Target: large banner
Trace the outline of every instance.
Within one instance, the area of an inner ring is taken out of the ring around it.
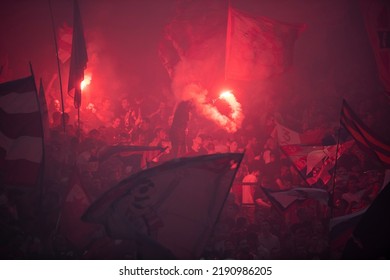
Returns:
[[[284,73],[292,63],[294,46],[296,40],[304,29],[305,25],[296,25],[280,22],[273,19],[258,16],[256,17],[248,15],[242,12],[229,7],[227,34],[225,75],[227,79],[244,80],[258,80],[265,79],[273,75]]]

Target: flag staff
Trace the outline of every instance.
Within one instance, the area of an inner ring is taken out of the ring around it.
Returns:
[[[64,133],[66,132],[65,119],[64,111],[65,109],[64,105],[63,90],[60,66],[59,54],[58,50],[58,46],[56,38],[56,33],[55,29],[54,18],[52,9],[51,0],[48,0],[51,18],[53,35],[56,53],[57,67],[58,74],[59,78],[60,91],[61,101],[62,117],[62,121]]]

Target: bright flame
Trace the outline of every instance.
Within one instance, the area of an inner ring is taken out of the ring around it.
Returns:
[[[219,97],[220,99],[224,99],[229,105],[232,111],[229,117],[221,113],[215,105],[206,101],[207,90],[196,84],[188,84],[183,92],[188,92],[187,96],[191,96],[192,99],[197,108],[198,112],[209,119],[213,121],[222,128],[226,130],[227,132],[232,133],[236,132],[241,126],[242,121],[244,117],[241,109],[241,105],[236,99],[234,95],[231,91],[226,91],[221,93]]]
[[[91,74],[87,74],[84,76],[84,80],[81,82],[80,86],[82,91],[83,90],[91,83],[91,78],[92,80]]]
[[[234,95],[231,91],[224,91],[219,95],[219,99],[223,99],[224,100],[228,103],[232,110],[232,113],[230,117],[235,121],[239,120],[240,122],[242,117],[241,110],[241,105],[236,99]]]
[[[229,99],[233,97],[235,100],[235,98],[231,91],[226,91],[222,92],[219,96],[219,99],[223,99],[227,101],[227,99]]]

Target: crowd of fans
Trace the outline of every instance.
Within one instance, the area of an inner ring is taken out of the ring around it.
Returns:
[[[45,144],[45,174],[40,193],[33,195],[29,192],[1,187],[0,192],[1,227],[0,252],[1,258],[91,258],[91,243],[76,244],[62,229],[65,205],[69,202],[87,205],[124,178],[141,170],[152,167],[176,157],[180,157],[229,152],[246,152],[228,198],[202,256],[207,259],[320,259],[339,258],[341,249],[331,250],[329,235],[329,221],[331,217],[342,216],[367,207],[374,200],[382,185],[383,171],[380,164],[359,149],[356,144],[339,159],[334,186],[332,179],[328,184],[320,186],[331,193],[332,203],[325,205],[314,199],[299,200],[286,209],[277,208],[263,192],[261,187],[276,191],[308,186],[290,160],[280,150],[275,128],[277,122],[293,124],[294,113],[289,114],[277,113],[283,109],[268,112],[263,118],[248,117],[236,133],[230,134],[200,115],[192,108],[184,130],[185,146],[175,147],[176,137],[172,131],[176,106],[172,102],[165,100],[145,101],[142,97],[133,98],[129,96],[118,100],[108,97],[103,98],[99,104],[89,103],[82,108],[80,122],[68,113],[62,114],[59,100],[53,100],[49,105],[50,121],[50,132]],[[302,121],[295,122],[294,128],[305,131],[322,130],[319,145],[333,145],[337,143],[336,127],[328,124],[335,122],[321,113],[321,105],[312,106],[302,114]],[[375,122],[377,115],[362,105],[359,113],[367,124],[373,127],[381,122]],[[162,148],[152,151],[128,151],[128,146],[153,146]],[[76,177],[80,180],[85,195],[75,192],[71,187]],[[123,252],[124,246],[114,258],[137,258],[132,252]],[[105,234],[100,230],[96,230],[89,236],[90,240],[101,240]],[[33,205],[40,205],[39,209],[34,209]],[[72,191],[73,199],[69,198]]]

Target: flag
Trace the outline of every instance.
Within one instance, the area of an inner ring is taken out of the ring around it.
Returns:
[[[2,185],[25,186],[29,187],[36,186],[39,177],[41,165],[43,157],[43,138],[42,125],[34,77],[29,77],[0,84],[0,180]]]
[[[311,186],[315,184],[320,180],[325,186],[331,178],[331,174],[328,172],[334,167],[336,160],[336,150],[338,153],[337,159],[348,149],[353,145],[354,141],[349,141],[342,144],[328,146],[316,146],[294,145],[290,145],[280,146],[280,148],[285,155],[289,158],[304,180]]]
[[[278,142],[280,146],[289,145],[299,144],[304,145],[320,145],[322,142],[322,140],[326,133],[326,131],[320,128],[312,129],[313,130],[308,130],[302,133],[289,128],[276,122],[275,129],[273,137],[277,138]]]
[[[363,123],[345,100],[343,100],[340,122],[356,141],[364,147],[374,152],[377,157],[386,168],[390,168],[390,144],[383,140],[372,131]]]
[[[301,138],[300,133],[280,124],[281,123],[276,122],[275,129],[276,134],[279,145],[284,146],[284,145],[288,145],[301,144]]]
[[[242,12],[229,7],[226,48],[226,56],[225,75],[227,79],[244,80],[258,80],[265,79],[273,75],[283,73],[292,65],[294,45],[296,40],[305,27],[304,25],[296,25],[284,23],[273,19],[257,16],[251,16]]]
[[[71,57],[72,45],[72,35],[73,31],[72,28],[65,24],[63,24],[58,30],[58,56],[61,62],[63,63],[67,62],[70,58]]]
[[[289,190],[275,191],[269,190],[265,188],[262,188],[264,192],[267,196],[273,205],[284,211],[292,204],[297,201],[300,201],[308,199],[314,199],[320,202],[327,207],[329,200],[329,193],[325,190],[321,189],[297,187]]]
[[[224,203],[228,195],[243,154],[230,153],[228,154],[217,154],[175,159],[152,168],[141,171],[127,178],[108,191],[89,207],[83,217],[85,221],[103,224],[111,237],[117,239],[127,239],[136,238],[143,240],[150,240],[154,242],[143,242],[151,244],[155,243],[162,247],[179,259],[195,259],[199,258],[218,218]],[[149,256],[149,258],[157,258],[157,256]]]
[[[74,18],[73,31],[72,46],[70,66],[69,80],[68,85],[68,92],[74,89],[74,105],[77,110],[81,105],[81,83],[84,78],[84,71],[87,65],[88,59],[86,46],[80,12],[79,10],[78,1],[74,0]]]
[[[390,96],[390,3],[386,0],[361,0],[361,10],[365,21],[365,25],[375,57],[380,78],[382,81],[385,88]]]

